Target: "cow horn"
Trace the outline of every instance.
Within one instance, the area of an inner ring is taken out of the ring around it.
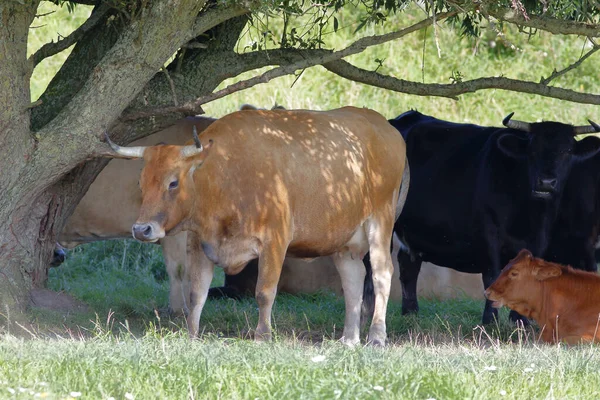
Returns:
[[[198,136],[197,130],[195,124],[193,127],[193,138],[197,149],[198,147],[199,151],[203,151],[203,147]]]
[[[107,132],[105,130],[104,135],[106,141],[114,152],[119,156],[123,158],[143,158],[144,152],[146,148],[145,146],[141,146],[123,147],[118,145],[111,141]]]
[[[531,128],[531,126],[529,123],[516,120],[511,120],[511,119],[514,114],[514,112],[512,112],[504,118],[502,122],[504,126],[510,128],[527,132],[530,132]]]
[[[600,131],[600,126],[594,122],[590,120],[588,120],[588,121],[590,125],[574,127],[574,135],[584,134],[591,133],[599,133]]]

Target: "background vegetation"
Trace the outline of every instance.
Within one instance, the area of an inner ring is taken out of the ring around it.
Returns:
[[[88,304],[91,312],[73,315],[38,311],[33,313],[33,326],[25,337],[14,336],[17,329],[9,330],[0,341],[0,398],[274,398],[405,398],[409,399],[494,398],[598,398],[600,385],[600,354],[596,346],[565,347],[540,345],[532,328],[518,330],[508,324],[504,312],[500,324],[483,329],[477,326],[483,305],[472,300],[422,301],[419,317],[401,317],[399,304],[391,304],[388,315],[389,347],[348,349],[336,343],[343,324],[343,301],[328,293],[296,297],[279,295],[274,310],[275,343],[257,346],[247,338],[258,317],[254,299],[235,302],[230,300],[212,301],[206,305],[201,322],[205,330],[202,340],[189,343],[182,320],[170,320],[159,312],[167,305],[168,289],[159,248],[128,241],[113,241],[82,246],[70,252],[67,263],[50,271],[49,288],[68,292]],[[504,116],[514,110],[518,119],[533,121],[545,119],[584,125],[587,118],[599,120],[598,108],[532,96],[499,91],[485,91],[463,96],[460,101],[403,95],[343,80],[318,67],[307,70],[299,77],[286,77],[212,102],[204,107],[207,115],[219,117],[246,103],[269,107],[275,103],[291,108],[329,109],[346,105],[367,106],[391,118],[411,108],[449,120],[498,125]],[[438,27],[440,59],[431,29],[366,51],[351,60],[357,65],[407,79],[442,82],[493,74],[536,80],[577,60],[586,42],[580,38],[535,34],[525,41],[512,30],[477,41],[458,37],[457,28],[444,23]],[[88,9],[78,6],[65,25],[66,9],[41,19],[30,37],[30,53],[51,35],[64,35],[87,18]],[[600,80],[593,58],[555,83],[598,93]],[[60,54],[37,66],[32,83],[33,100],[41,93],[66,55]],[[333,38],[336,49],[351,41],[356,24],[347,24],[343,14],[338,21],[343,34]],[[424,16],[417,8],[408,14],[401,14],[387,23],[406,26]],[[250,44],[257,33],[250,32],[240,40],[240,48]],[[365,28],[375,34],[379,26]],[[222,273],[213,284],[222,284]]]

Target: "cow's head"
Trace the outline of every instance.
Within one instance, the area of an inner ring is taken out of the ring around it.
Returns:
[[[551,263],[534,257],[530,251],[523,249],[508,263],[499,276],[488,288],[485,292],[486,299],[493,301],[493,306],[498,308],[504,305],[521,313],[526,314],[532,301],[535,301],[535,297],[539,291],[539,283],[551,278],[557,277],[562,274],[562,269],[559,264]]]
[[[209,153],[212,145],[212,140],[203,146],[198,138],[195,126],[193,130],[194,144],[184,146],[162,145],[143,147],[121,147],[111,142],[106,134],[106,139],[114,152],[113,157],[133,159],[142,158],[146,161],[139,181],[142,194],[142,204],[139,217],[132,229],[133,237],[141,241],[154,242],[164,237],[166,233],[176,228],[187,219],[194,207],[195,190],[193,178],[194,171],[202,164]]]
[[[513,112],[502,121],[506,127],[525,132],[526,136],[513,133],[506,133],[500,136],[497,143],[501,151],[509,157],[526,160],[532,196],[541,199],[550,199],[561,192],[573,162],[587,159],[597,154],[600,149],[599,140],[589,140],[575,141],[574,136],[579,134],[600,132],[600,126],[591,121],[589,125],[576,127],[566,124],[552,122],[528,123],[511,119]]]

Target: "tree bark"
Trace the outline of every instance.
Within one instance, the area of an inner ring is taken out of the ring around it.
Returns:
[[[0,6],[0,53],[3,57],[0,61],[0,126],[0,157],[2,176],[0,180],[0,314],[7,316],[12,309],[17,313],[22,310],[32,283],[31,264],[26,261],[31,259],[31,252],[35,247],[35,240],[29,235],[24,235],[19,227],[24,221],[18,221],[19,216],[13,212],[25,206],[14,189],[19,183],[20,172],[26,168],[27,163],[33,152],[36,144],[29,131],[29,114],[26,109],[30,102],[29,83],[31,69],[27,60],[27,40],[28,30],[37,10],[38,0],[21,3],[15,2],[3,2]]]
[[[27,59],[27,42],[28,30],[37,10],[38,1],[0,3],[0,115],[0,168],[2,175],[0,182],[0,315],[0,324],[8,319],[19,320],[29,301],[30,288],[45,285],[47,267],[57,234],[74,207],[104,163],[100,161],[83,164],[106,145],[99,140],[101,133],[113,123],[175,51],[192,38],[199,14],[205,2],[193,0],[156,0],[132,17],[115,36],[102,36],[114,28],[104,25],[95,38],[88,32],[89,45],[83,37],[79,51],[72,57],[87,61],[79,72],[76,68],[78,63],[71,62],[45,95],[44,107],[35,111],[32,118],[30,106],[29,83],[34,62]],[[33,133],[29,126],[33,118],[37,132]],[[90,51],[95,43],[95,52]]]

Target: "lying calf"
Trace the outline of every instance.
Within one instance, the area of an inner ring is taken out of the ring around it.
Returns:
[[[549,262],[536,258],[527,250],[521,250],[517,256],[505,267],[498,278],[485,292],[486,297],[493,302],[493,306],[498,308],[504,305],[537,322],[542,329],[541,339],[548,343],[562,342],[573,344],[583,341],[600,341],[599,323],[600,309],[600,276],[595,273],[576,270],[571,267]]]

